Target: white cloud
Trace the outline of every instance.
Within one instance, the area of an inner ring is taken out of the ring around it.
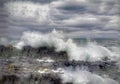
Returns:
[[[0,45],[8,45],[9,42],[7,38],[3,37],[0,37]]]
[[[82,5],[88,2],[85,0],[56,0],[58,1],[54,1],[50,4],[53,5],[55,7],[57,7],[68,6],[72,5],[73,6],[77,6]]]
[[[90,15],[80,15],[78,16],[79,15],[76,16],[66,20],[63,20],[62,24],[64,24],[70,26],[75,26],[84,24],[88,25],[86,24],[97,24],[99,22],[99,18],[94,17],[96,16]]]
[[[107,25],[106,23],[105,29],[109,29],[120,30],[120,20],[119,16],[113,16],[111,17],[110,18],[110,19],[108,23]]]
[[[37,3],[39,4],[35,3],[26,1],[28,2],[16,1],[14,2],[9,2],[5,4],[5,6],[7,10],[10,14],[10,16],[15,17],[13,18],[26,19],[24,18],[29,19],[31,18],[34,19],[34,20],[39,22],[39,24],[42,24],[49,23],[50,19],[49,21],[49,13],[50,9],[48,4],[44,4],[44,5]]]

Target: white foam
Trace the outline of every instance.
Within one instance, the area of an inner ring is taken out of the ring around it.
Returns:
[[[83,70],[77,69],[73,71],[74,70],[69,69],[65,69],[64,72],[64,74],[60,74],[60,76],[62,79],[63,83],[72,82],[74,84],[119,84],[117,82],[112,79],[111,79],[107,77],[103,77],[96,74],[94,74],[85,70]]]
[[[40,59],[36,59],[36,61],[44,63],[53,63],[55,61],[49,58],[45,58],[47,57]]]
[[[105,57],[107,57],[112,60],[115,58],[113,57],[119,57],[119,54],[117,54],[113,52],[109,49],[108,48],[97,44],[98,43],[92,42],[88,42],[86,45],[82,46],[78,45],[71,39],[67,39],[66,41],[65,36],[63,33],[63,32],[58,31],[54,30],[52,32],[46,33],[45,34],[38,32],[24,32],[22,38],[21,36],[21,40],[15,45],[16,48],[21,49],[22,49],[23,46],[28,45],[29,45],[35,48],[44,46],[49,47],[55,47],[56,51],[66,51],[68,53],[69,59],[70,60],[74,60],[95,61],[101,60]]]

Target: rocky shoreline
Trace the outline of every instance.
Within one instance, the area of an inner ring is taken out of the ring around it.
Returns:
[[[41,47],[39,48],[33,48],[29,46],[25,46],[22,50],[18,50],[11,46],[8,47],[4,46],[0,46],[0,84],[73,84],[71,83],[62,83],[61,79],[59,75],[60,74],[64,74],[64,73],[63,69],[72,67],[72,69],[76,69],[76,68],[88,70],[89,72],[98,74],[98,75],[102,76],[106,75],[115,80],[118,82],[120,82],[120,69],[117,65],[117,62],[108,60],[107,58],[102,61],[97,61],[93,62],[87,61],[77,61],[73,60],[69,61],[68,58],[67,53],[63,51],[61,52],[55,52],[54,48]],[[9,55],[11,56],[6,56]]]

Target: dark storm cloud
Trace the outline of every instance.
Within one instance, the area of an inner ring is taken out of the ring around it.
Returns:
[[[59,30],[61,30],[69,32],[68,35],[72,37],[73,36],[79,37],[90,36],[91,34],[91,37],[96,36],[101,37],[105,35],[107,36],[105,37],[116,37],[114,36],[119,37],[120,27],[120,21],[119,17],[120,13],[119,8],[120,10],[119,0],[8,0],[1,0],[0,3],[1,8],[0,9],[0,36],[5,36],[17,38],[18,37],[25,31],[38,31],[45,32],[50,31],[55,28]]]

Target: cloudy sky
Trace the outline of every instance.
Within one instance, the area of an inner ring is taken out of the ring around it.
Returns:
[[[120,19],[119,17],[120,13],[119,8],[120,10],[120,1],[118,0],[0,0],[0,37],[15,38],[19,38],[24,31],[36,31],[45,32],[52,31],[53,29],[65,31],[68,36],[77,38],[84,37],[89,37],[108,38],[119,38],[120,36]]]

